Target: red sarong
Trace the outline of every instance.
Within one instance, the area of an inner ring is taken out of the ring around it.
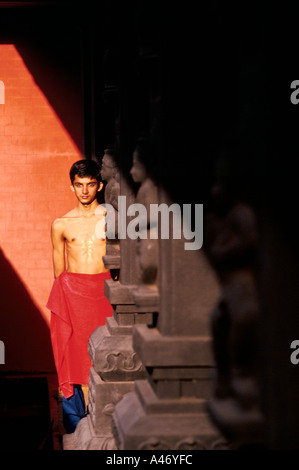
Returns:
[[[53,352],[60,388],[64,396],[68,398],[73,395],[73,384],[88,385],[90,368],[92,364],[88,352],[88,342],[91,334],[99,325],[105,325],[106,317],[112,316],[112,307],[104,293],[104,280],[111,279],[110,272],[95,274],[87,274],[71,273],[64,271],[54,281],[46,307],[51,311],[51,317],[50,328]]]

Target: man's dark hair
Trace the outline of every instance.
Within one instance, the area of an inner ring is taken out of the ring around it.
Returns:
[[[90,160],[84,159],[78,161],[73,164],[70,170],[70,175],[71,183],[73,184],[74,179],[76,175],[81,178],[86,177],[95,178],[98,182],[102,181],[100,173],[100,166],[94,160]]]

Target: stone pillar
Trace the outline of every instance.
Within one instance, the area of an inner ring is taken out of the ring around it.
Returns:
[[[213,204],[205,220],[205,238],[208,257],[217,273],[221,287],[221,296],[212,316],[213,347],[217,371],[214,382],[213,395],[208,407],[212,419],[231,443],[231,448],[257,448],[264,446],[265,418],[262,411],[259,364],[260,360],[259,318],[260,314],[259,298],[255,273],[256,253],[259,239],[257,219],[252,206],[242,200],[234,187],[234,175],[229,173],[232,163],[229,158],[221,158],[218,164],[219,168],[212,190]]]
[[[207,449],[222,448],[226,445],[222,436],[211,422],[206,410],[207,401],[211,394],[211,376],[214,366],[212,351],[210,328],[210,316],[219,299],[220,287],[213,270],[202,250],[188,251],[184,249],[184,239],[172,239],[171,233],[169,239],[159,239],[159,312],[157,326],[138,325],[133,328],[133,347],[147,370],[147,379],[135,381],[135,389],[122,398],[115,407],[113,414],[113,424],[114,434],[118,449],[124,450],[135,449],[174,449],[178,450],[189,449]],[[159,190],[159,203],[166,203],[169,207],[172,203],[164,191]]]

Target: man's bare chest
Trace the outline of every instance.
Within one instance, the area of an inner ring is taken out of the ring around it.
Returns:
[[[96,242],[98,239],[96,232],[97,225],[100,223],[103,218],[104,217],[95,215],[90,217],[85,217],[71,218],[66,225],[64,232],[64,236],[65,240],[69,243]]]

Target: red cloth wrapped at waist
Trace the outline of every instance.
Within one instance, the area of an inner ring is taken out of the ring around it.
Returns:
[[[50,328],[53,351],[60,389],[65,397],[68,398],[73,395],[73,384],[87,385],[89,380],[89,370],[92,365],[88,353],[88,343],[90,335],[97,327],[106,323],[106,317],[112,316],[112,307],[104,293],[104,280],[111,279],[110,272],[95,274],[70,273],[64,270],[54,281],[46,307],[51,311],[51,319]]]

